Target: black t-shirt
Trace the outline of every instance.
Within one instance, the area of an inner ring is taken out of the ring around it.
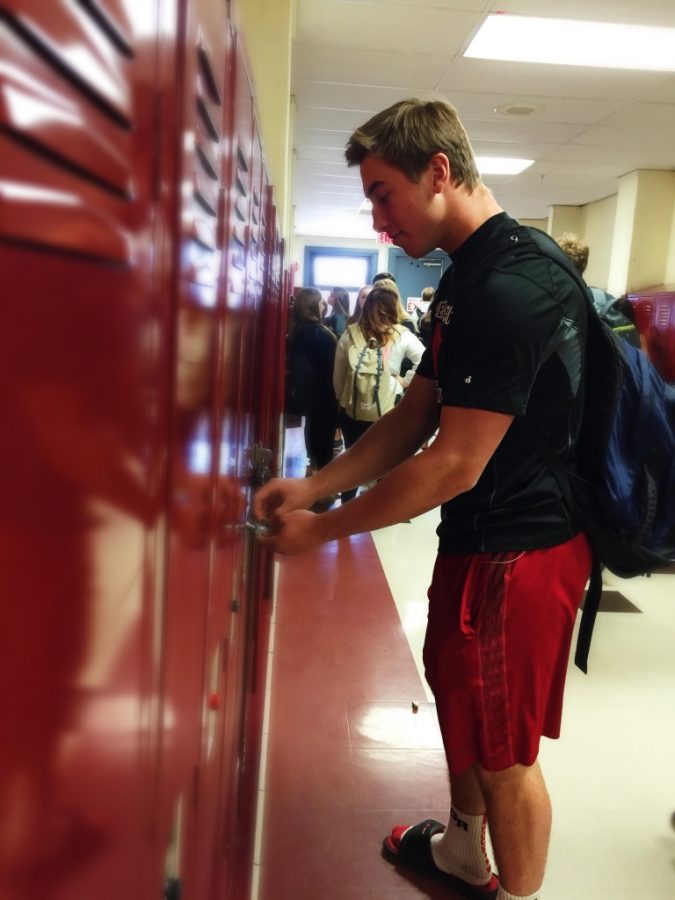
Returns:
[[[518,224],[503,212],[486,221],[452,256],[453,265],[443,277],[433,303],[431,345],[416,372],[436,380],[440,404],[513,414],[514,420],[474,488],[443,505],[439,530],[441,554],[535,549],[562,543],[580,530],[567,512],[558,483],[540,453],[533,447],[532,429],[539,433],[548,448],[568,467],[574,467],[573,450],[579,426],[583,393],[583,349],[586,331],[585,300],[571,276],[540,252],[526,259],[489,259],[509,242]]]

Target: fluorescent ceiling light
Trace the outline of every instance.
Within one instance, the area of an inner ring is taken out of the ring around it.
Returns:
[[[476,156],[476,164],[481,175],[513,175],[518,174],[533,164],[533,160],[527,159],[500,157],[490,157]]]
[[[464,53],[464,57],[579,66],[664,71],[675,71],[675,28],[667,28],[520,16],[505,14],[496,14],[488,16]]]

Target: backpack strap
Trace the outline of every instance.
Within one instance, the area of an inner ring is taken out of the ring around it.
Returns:
[[[602,565],[598,554],[591,542],[592,561],[590,579],[584,602],[574,658],[575,663],[586,675],[588,668],[588,657],[595,623],[602,594]],[[569,480],[564,469],[546,441],[524,416],[522,422],[537,452],[546,464],[558,483],[565,503],[572,512],[575,508],[575,501]]]
[[[574,661],[576,666],[586,674],[588,670],[588,659],[594,626],[602,594],[602,568],[597,553],[593,550],[592,559],[592,565],[589,584],[586,594],[577,640]]]
[[[384,370],[384,364],[382,348],[378,346],[377,349],[377,366],[374,396],[377,410],[378,418],[382,416],[382,414],[379,393],[380,385]]]
[[[523,233],[522,237],[517,233],[511,235],[511,247],[502,251],[499,256],[511,254],[515,257],[530,252],[530,247],[544,255],[569,275],[576,284],[584,298],[587,317],[597,319],[597,325],[601,325],[600,319],[593,303],[589,289],[575,267],[549,235],[537,229],[520,229]],[[602,594],[602,567],[598,553],[591,541],[592,561],[590,580],[584,603],[574,658],[575,664],[587,675],[588,658],[592,636]],[[537,452],[547,465],[559,484],[564,499],[570,510],[574,510],[576,506],[571,486],[566,472],[543,437],[532,427],[525,417],[522,417]]]

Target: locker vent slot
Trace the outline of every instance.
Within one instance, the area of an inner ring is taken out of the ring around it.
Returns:
[[[121,53],[130,59],[134,57],[134,53],[131,44],[130,37],[124,33],[122,26],[114,19],[110,13],[101,3],[96,0],[77,0],[80,4],[116,48]]]
[[[245,172],[248,173],[249,171],[249,167],[244,154],[242,150],[240,142],[237,142],[236,154],[237,158],[237,166]]]
[[[79,72],[62,48],[75,45],[78,49],[89,49],[92,39],[70,13],[58,7],[51,12],[53,17],[62,20],[59,26],[60,39],[58,43],[33,20],[23,15],[19,17],[7,13],[0,8],[0,21],[4,21],[22,40],[62,78],[70,84],[84,97],[120,127],[130,130],[132,125],[128,108],[129,98],[123,95],[123,87],[116,73],[105,64],[100,55],[92,51],[86,55],[86,64],[90,73],[88,80],[79,73],[85,69],[80,59]]]
[[[219,141],[220,137],[218,129],[209,109],[208,104],[205,97],[198,91],[196,98],[196,105],[199,116],[206,130],[213,141]]]
[[[247,198],[247,190],[246,186],[238,174],[235,177],[235,186],[238,194],[240,198]]]
[[[193,199],[187,235],[190,241],[186,274],[188,282],[186,286],[187,294],[195,305],[213,308],[217,301],[218,275],[220,257],[218,250],[220,241],[218,224],[220,207],[219,203],[221,135],[220,128],[221,98],[211,52],[204,34],[200,32],[196,41],[194,77],[194,154],[191,160],[193,181]]]
[[[201,34],[198,40],[198,55],[199,69],[200,73],[203,78],[211,99],[219,106],[222,104],[221,96],[216,77],[211,62],[211,53],[205,45],[205,38]]]
[[[194,196],[204,210],[211,215],[217,217],[217,197],[214,184],[208,182],[204,179],[196,172],[194,176]]]
[[[196,147],[196,152],[199,159],[206,174],[213,180],[218,180],[218,172],[216,166],[215,160],[211,157],[209,149],[206,144],[206,143],[200,140],[198,135],[195,135]]]
[[[658,328],[668,328],[670,321],[670,305],[666,303],[660,303],[657,305],[655,326]]]
[[[246,216],[244,212],[241,207],[241,201],[238,197],[233,206],[234,212],[238,220],[243,223],[246,222]]]
[[[95,172],[86,168],[73,159],[61,154],[56,149],[41,143],[28,135],[15,132],[8,132],[9,136],[21,146],[33,153],[44,158],[48,162],[100,188],[116,197],[127,201],[131,199],[130,187],[126,183],[122,186],[110,182]],[[3,129],[3,125],[0,121],[0,133]],[[127,182],[126,176],[123,181]]]
[[[192,224],[192,238],[208,251],[215,251],[215,237],[213,225],[202,218],[194,217]]]
[[[126,205],[133,201],[133,135],[131,131],[131,64],[91,15],[92,6],[70,0],[55,0],[47,6],[36,4],[12,4],[12,13],[0,7],[0,59],[4,61],[0,90],[0,156],[3,165],[0,180],[0,240],[15,246],[116,267],[134,264],[134,242],[128,228]],[[114,6],[118,0],[107,0],[105,6]],[[104,6],[102,0],[96,2],[102,13]]]

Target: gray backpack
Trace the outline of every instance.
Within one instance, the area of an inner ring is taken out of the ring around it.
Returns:
[[[360,421],[375,421],[395,406],[395,396],[391,381],[391,375],[384,361],[382,349],[373,339],[366,341],[357,323],[347,328],[350,343],[347,351],[348,373],[339,401],[340,405],[350,417]],[[394,326],[398,337],[400,337],[400,327]]]

